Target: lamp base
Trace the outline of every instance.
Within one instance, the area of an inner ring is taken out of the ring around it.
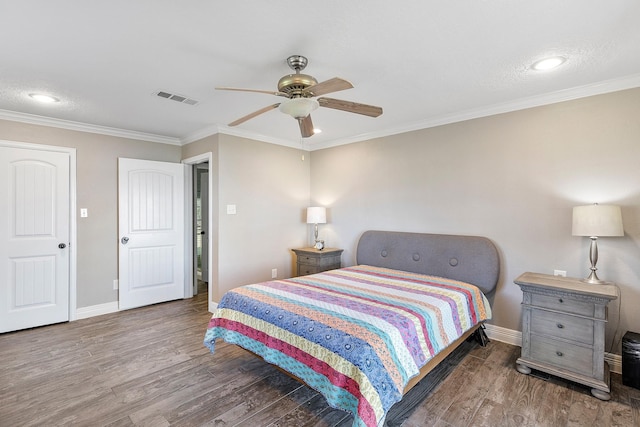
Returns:
[[[581,280],[582,282],[592,284],[604,284],[608,282],[599,279],[596,273],[597,270],[596,265],[598,258],[597,237],[593,236],[590,237],[591,241],[590,248],[589,257],[591,265],[590,269],[591,271],[590,275],[586,278]]]
[[[595,266],[594,265],[591,269],[591,273],[590,274],[587,278],[581,279],[581,282],[597,285],[600,285],[609,283],[611,283],[600,279],[597,275],[595,270],[596,270]]]
[[[586,283],[599,285],[602,284],[606,284],[610,282],[598,279],[584,278],[579,281]]]

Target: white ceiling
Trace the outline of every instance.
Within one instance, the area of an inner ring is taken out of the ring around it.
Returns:
[[[640,86],[640,0],[495,0],[421,1],[341,0],[317,1],[111,0],[0,0],[0,118],[66,127],[179,144],[218,132],[300,146],[299,128],[295,120],[276,109],[231,129],[225,124],[282,99],[271,95],[213,90],[216,85],[275,90],[278,78],[291,72],[285,58],[295,53],[308,57],[310,63],[304,72],[322,81],[337,76],[351,81],[355,88],[327,96],[384,107],[383,116],[373,118],[322,108],[312,113],[313,123],[324,131],[303,141],[307,148],[327,146],[573,98]],[[569,58],[561,68],[547,72],[535,72],[528,67],[536,60],[549,55],[562,55]],[[200,101],[193,107],[153,95],[160,90],[182,95]],[[60,98],[59,104],[39,105],[26,95],[40,91]]]

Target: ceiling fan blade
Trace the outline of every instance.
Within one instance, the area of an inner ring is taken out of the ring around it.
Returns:
[[[317,100],[320,106],[344,111],[374,117],[378,117],[383,113],[383,109],[380,107],[364,104],[329,98],[318,98]]]
[[[310,137],[314,135],[314,128],[311,117],[309,114],[308,116],[304,118],[298,119],[300,129],[302,137],[305,138]]]
[[[281,104],[278,103],[276,104],[270,105],[240,118],[228,124],[228,126],[234,126],[238,125],[255,117],[276,108]]]
[[[275,91],[264,90],[252,89],[241,88],[223,87],[217,87],[214,89],[219,90],[237,91],[250,92],[268,94],[279,96],[281,96],[289,98],[291,96],[288,94],[283,92]]]
[[[348,81],[341,78],[336,77],[331,79],[321,82],[307,88],[302,92],[303,96],[307,95],[314,96],[318,96],[330,93],[344,90],[349,89],[354,87],[351,82]]]

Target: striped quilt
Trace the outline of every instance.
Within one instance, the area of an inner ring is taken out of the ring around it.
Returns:
[[[209,324],[204,343],[213,352],[216,339],[239,345],[296,376],[323,395],[331,406],[354,414],[354,426],[381,426],[390,407],[400,400],[405,386],[431,358],[475,325],[491,317],[491,310],[487,299],[477,287],[463,282],[370,266],[361,265],[285,280],[276,280],[237,288],[224,295]]]

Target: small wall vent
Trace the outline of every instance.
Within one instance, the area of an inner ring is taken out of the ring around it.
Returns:
[[[171,93],[164,91],[158,91],[153,93],[155,95],[162,98],[163,98],[190,105],[194,105],[198,104],[199,101],[196,100],[185,96]]]

